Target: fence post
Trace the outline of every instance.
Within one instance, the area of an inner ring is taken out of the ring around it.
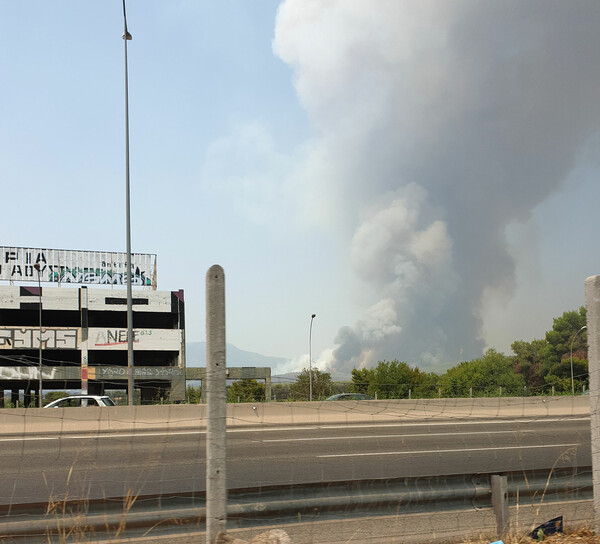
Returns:
[[[508,527],[509,518],[507,483],[507,476],[493,475],[491,477],[492,501],[492,506],[496,519],[498,536],[502,538]]]
[[[214,544],[218,533],[226,531],[226,501],[227,497],[226,476],[226,348],[225,329],[225,291],[224,270],[218,265],[213,265],[208,271],[206,277],[206,345],[207,353],[206,376],[207,424],[206,448],[206,544]]]
[[[408,392],[408,398],[410,401],[411,397],[411,389],[409,389]]]
[[[599,400],[600,388],[600,275],[587,278],[585,282],[585,295],[587,311],[587,331],[589,378],[591,438],[591,447],[593,482],[594,528],[596,532],[600,532],[600,404]]]

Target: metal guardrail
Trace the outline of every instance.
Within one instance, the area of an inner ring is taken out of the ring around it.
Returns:
[[[475,474],[434,477],[408,477],[396,479],[335,482],[302,485],[230,490],[228,496],[227,529],[261,526],[280,526],[292,523],[350,519],[372,516],[393,516],[425,512],[436,513],[492,508],[492,474]],[[83,533],[89,539],[175,534],[204,530],[206,515],[204,493],[192,493],[130,498],[118,498],[95,501],[62,501],[52,505],[42,504],[14,505],[0,509],[0,538],[9,538],[9,543],[40,542],[42,538],[56,537],[61,542],[78,542]],[[544,502],[590,500],[592,496],[592,467],[579,467],[570,469],[540,470],[506,473],[506,499],[509,505],[517,503],[522,506]]]

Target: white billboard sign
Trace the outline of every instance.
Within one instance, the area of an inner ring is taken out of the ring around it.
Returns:
[[[57,283],[95,284],[108,285],[127,285],[126,260],[126,253],[64,250],[35,248],[0,247],[0,280],[11,281],[37,281]],[[156,254],[132,254],[131,281],[132,286],[146,286],[156,289]],[[38,271],[34,266],[39,263],[39,279]]]

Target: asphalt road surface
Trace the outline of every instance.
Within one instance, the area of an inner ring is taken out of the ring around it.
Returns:
[[[454,422],[407,422],[383,424],[300,426],[283,426],[275,428],[235,428],[227,431],[227,480],[229,489],[276,485],[411,476],[428,476],[498,472],[527,469],[591,465],[589,417],[558,417],[521,420],[505,420],[497,419]],[[126,496],[183,493],[205,490],[206,431],[181,430],[174,432],[137,432],[93,435],[65,434],[61,436],[30,435],[0,438],[0,505],[46,502],[53,499],[91,499]]]

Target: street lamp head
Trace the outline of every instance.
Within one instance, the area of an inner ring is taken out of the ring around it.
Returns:
[[[312,314],[311,317],[311,319],[316,317],[316,314]]]
[[[35,263],[33,266],[35,270],[39,272],[41,268],[39,263]]]

